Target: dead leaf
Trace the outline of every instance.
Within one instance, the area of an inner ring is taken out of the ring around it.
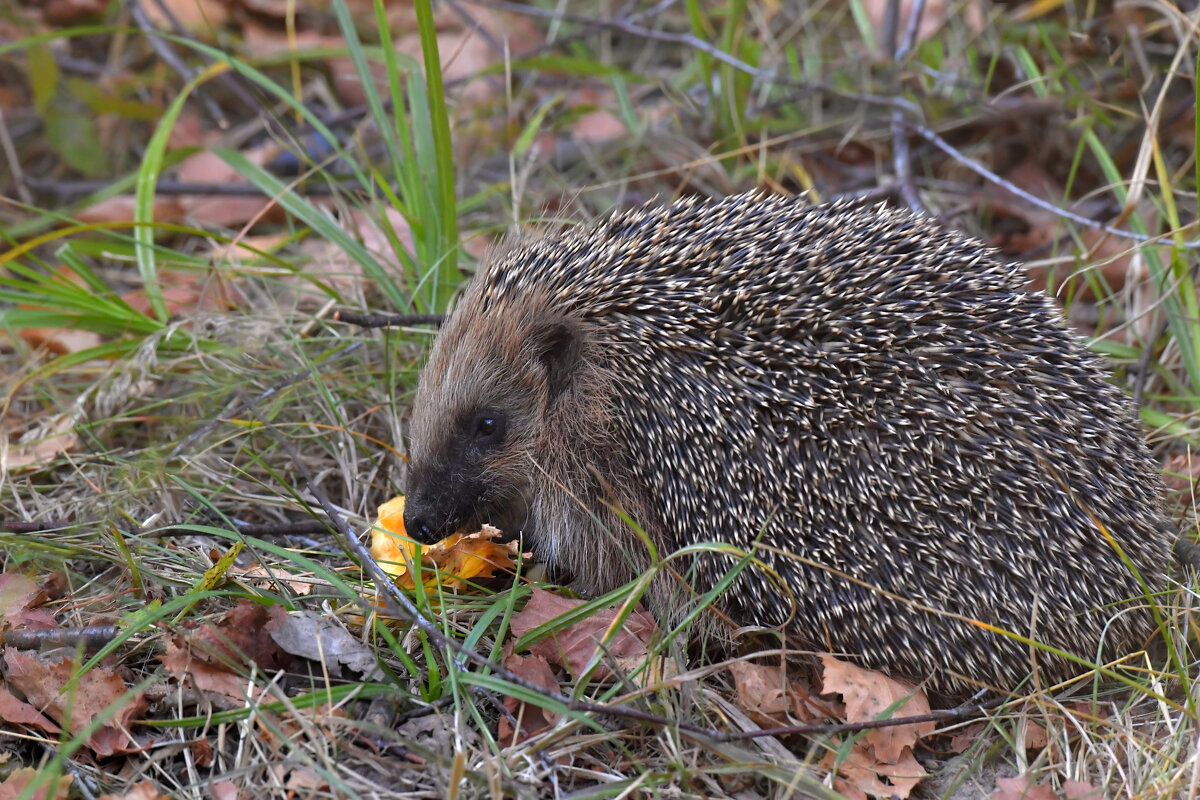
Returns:
[[[21,725],[53,735],[60,733],[61,728],[31,705],[15,697],[0,685],[0,722],[8,723],[12,725]]]
[[[957,14],[971,32],[979,33],[985,28],[985,22],[982,5],[976,2],[958,3],[951,0],[931,0],[923,4],[923,12],[914,45],[934,35],[946,21],[948,13],[952,11]],[[887,8],[891,0],[864,0],[865,9],[874,29],[882,42],[885,31],[884,24]],[[897,25],[898,37],[903,38],[914,3],[910,0],[901,0],[898,4],[898,18]],[[886,55],[889,59],[891,54]]]
[[[40,593],[40,589],[34,581],[26,576],[19,573],[0,573],[0,623],[4,623],[3,627],[20,627],[16,620],[28,610]]]
[[[268,623],[287,614],[282,607],[275,605],[264,605],[242,597],[235,606],[214,623],[205,623],[184,634],[191,659],[234,671],[240,667],[254,665],[263,670],[274,671],[289,665],[292,659],[275,644],[267,629]]]
[[[23,795],[24,790],[33,783],[38,774],[38,770],[31,768],[20,768],[13,771],[0,785],[0,800],[15,800]],[[69,800],[73,777],[69,772],[59,776],[53,781],[31,795],[31,800]]]
[[[133,222],[136,211],[136,199],[133,194],[110,197],[78,211],[75,215],[76,219],[84,223]],[[184,210],[178,197],[155,195],[152,216],[156,222],[181,223],[184,219]]]
[[[900,701],[904,702],[890,713],[891,717],[917,716],[930,713],[930,707],[924,692],[880,673],[839,660],[824,653],[821,657],[824,666],[823,681],[824,693],[842,693],[846,706],[846,721],[852,723],[880,719],[887,709]],[[933,732],[936,727],[935,722],[925,722],[870,730],[864,738],[879,759],[887,763],[897,763],[905,748],[914,746],[917,740]]]
[[[949,747],[950,751],[955,754],[961,754],[971,747],[987,729],[987,724],[982,722],[975,722],[958,731],[951,737]]]
[[[215,758],[215,754],[213,746],[210,740],[202,738],[191,741],[188,745],[188,750],[195,764],[200,767],[207,767],[213,765]]]
[[[227,21],[229,14],[229,4],[223,0],[156,0],[143,5],[143,11],[155,27],[164,30],[171,30],[176,23],[193,33],[205,33],[213,31]]]
[[[503,746],[513,746],[555,725],[557,721],[557,713],[524,702],[510,696],[504,698],[505,708],[517,718],[520,730],[515,732],[507,717],[501,715],[498,731],[498,741]],[[559,685],[548,662],[540,655],[531,655],[525,658],[509,652],[504,661],[504,666],[514,673],[530,682],[555,693],[560,691]]]
[[[204,694],[217,710],[227,710],[244,706],[249,689],[248,680],[227,667],[209,663],[200,657],[195,657],[189,643],[179,638],[173,638],[166,643],[166,652],[158,658],[169,674],[182,684],[189,684]]]
[[[104,794],[99,796],[96,800],[165,800],[165,796],[158,787],[149,781],[143,781],[130,788],[129,791],[123,794]]]
[[[359,296],[366,279],[358,262],[354,261],[339,244],[317,237],[310,237],[300,245],[300,252],[306,259],[303,279],[295,278],[290,281],[298,295],[297,303],[323,304],[329,299],[326,294],[313,288],[314,280],[346,297]],[[375,210],[351,209],[341,214],[343,226],[357,237],[367,251],[386,268],[402,269],[402,260],[385,231],[384,221]],[[383,210],[383,216],[401,248],[410,253],[414,252],[414,237],[409,223],[399,211],[389,206]]]
[[[1184,508],[1190,508],[1197,496],[1197,480],[1200,476],[1200,458],[1193,457],[1192,452],[1175,454],[1169,457],[1162,471],[1164,480],[1168,489],[1168,495],[1175,503]]]
[[[1024,745],[1026,750],[1040,750],[1045,748],[1049,743],[1049,738],[1046,729],[1040,724],[1028,719],[1024,737]]]
[[[245,262],[256,262],[263,258],[256,251],[273,253],[276,248],[289,240],[291,236],[286,233],[239,236],[234,242],[216,244],[210,254],[213,263],[220,264],[224,262],[240,263]]]
[[[41,8],[43,16],[46,22],[52,25],[60,25],[64,26],[78,23],[101,15],[106,9],[108,5],[107,0],[46,0]]]
[[[1046,784],[1035,784],[1033,776],[1027,773],[1015,778],[996,778],[996,789],[991,796],[991,800],[1057,800],[1056,795],[1052,787]]]
[[[1105,796],[1104,791],[1088,783],[1072,779],[1066,779],[1063,785],[1063,793],[1065,800],[1104,800]]]
[[[906,749],[897,763],[883,764],[862,747],[852,747],[840,763],[836,761],[834,752],[828,752],[822,760],[822,765],[828,769],[836,769],[841,781],[871,797],[879,798],[908,797],[919,782],[928,775],[910,751]],[[835,779],[835,790],[844,791],[839,785],[839,781]]]
[[[255,562],[248,567],[243,569],[235,565],[229,570],[229,575],[241,582],[254,588],[269,589],[281,583],[286,585],[295,596],[306,596],[312,593],[315,585],[327,585],[326,583],[310,575],[297,575],[278,565],[274,565],[268,570],[262,563]]]
[[[597,652],[601,643],[616,620],[618,608],[608,608],[573,624],[551,636],[541,640],[531,647],[530,653],[541,655],[550,663],[564,666],[572,676],[579,676]],[[623,626],[614,633],[603,648],[608,657],[623,659],[644,659],[647,653],[647,645],[657,630],[656,622],[648,612],[638,609],[628,616]],[[534,586],[532,597],[521,612],[513,617],[511,627],[514,635],[519,638],[534,629],[581,605],[584,601],[563,598]],[[596,679],[603,679],[610,674],[602,661],[595,674]]]
[[[283,651],[325,665],[337,674],[344,668],[362,676],[364,680],[376,680],[382,677],[374,651],[344,628],[325,616],[313,611],[293,611],[278,616],[265,625],[265,630]]]
[[[8,471],[47,465],[60,455],[74,448],[79,441],[75,433],[75,418],[69,414],[57,414],[41,418],[36,425],[30,425],[12,441],[15,432],[0,423],[0,471]]]
[[[236,785],[233,782],[226,780],[214,782],[210,789],[212,794],[213,800],[239,800],[239,793]]]
[[[78,676],[73,689],[67,688],[77,667],[71,660],[61,657],[8,650],[4,657],[9,685],[21,692],[30,704],[40,709],[60,725],[69,717],[69,728],[72,733],[79,733],[110,706],[119,701],[126,689],[124,681],[114,670],[99,665]],[[139,746],[125,733],[131,720],[140,715],[146,708],[145,696],[139,692],[132,700],[126,701],[106,723],[89,738],[88,745],[97,755],[103,757],[135,749]]]
[[[786,713],[790,706],[786,683],[786,672],[782,667],[751,664],[747,662],[735,662],[729,665],[729,671],[734,676],[737,692],[743,708],[747,711],[769,716]]]
[[[1010,219],[1007,232],[1003,223],[994,226],[999,232],[993,239],[993,244],[1014,255],[1033,253],[1049,255],[1048,247],[1067,231],[1064,221],[1054,212],[1038,207],[1011,192],[1002,185],[989,183],[982,191],[980,199],[989,206],[994,217]],[[1098,272],[1109,287],[1116,291],[1145,278],[1148,270],[1144,259],[1123,239],[1092,229],[1083,229],[1078,234],[1083,247],[1088,269]],[[1003,173],[1005,180],[1040,199],[1057,206],[1064,206],[1064,188],[1034,160],[1024,160]],[[1030,277],[1030,289],[1039,292],[1045,291],[1051,276],[1051,267],[1031,266],[1027,271]],[[1054,280],[1058,285],[1077,271],[1075,265],[1060,265],[1054,267]],[[1078,296],[1083,299],[1095,299],[1095,291],[1089,286],[1083,285]],[[1089,208],[1078,203],[1069,205],[1070,210],[1090,217]]]
[[[102,341],[100,335],[94,332],[64,328],[28,328],[20,330],[19,337],[35,348],[43,348],[56,355],[62,355],[78,352],[98,346]]]
[[[214,311],[226,311],[232,306],[223,289],[223,284],[212,275],[199,274],[195,272],[165,269],[159,272],[156,280],[168,313],[175,317],[199,310]],[[122,300],[132,308],[148,316],[154,312],[144,289],[138,289],[122,295]]]
[[[494,47],[491,42],[509,40],[508,57],[518,57],[541,42],[534,27],[517,17],[502,18],[483,8],[473,8],[470,23],[466,22],[447,7],[436,14],[437,43],[443,78],[460,107],[476,105],[496,99],[503,92],[503,82],[483,79],[471,80],[492,65],[501,63],[506,56],[504,47]],[[335,89],[344,102],[353,106],[365,103],[365,95],[358,75],[350,58],[331,58],[327,62]],[[397,53],[410,58],[423,67],[423,54],[414,16],[393,18],[393,28],[397,33],[392,39]],[[386,70],[383,64],[372,61],[370,68],[372,77],[383,95],[387,95]],[[507,28],[517,31],[517,36],[508,37]]]

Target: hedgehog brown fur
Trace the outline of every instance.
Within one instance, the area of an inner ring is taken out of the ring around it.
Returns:
[[[866,665],[922,681],[938,694],[958,696],[980,684],[1014,690],[1038,664],[1046,681],[1080,672],[1071,663],[971,623],[972,619],[1092,660],[1138,647],[1153,627],[1144,588],[1126,558],[1154,592],[1165,588],[1171,536],[1160,508],[1161,481],[1121,392],[1106,381],[1102,364],[1068,331],[1050,299],[1024,290],[1021,272],[975,241],[904,212],[852,204],[810,206],[797,199],[744,195],[717,201],[686,200],[618,214],[606,222],[516,247],[482,268],[441,332],[422,377],[413,408],[406,522],[411,534],[429,540],[485,521],[524,535],[540,556],[589,594],[605,592],[643,573],[652,563],[646,547],[619,517],[618,508],[638,522],[662,556],[698,542],[723,542],[756,554],[787,587],[763,569],[747,568],[717,605],[738,624],[783,625],[790,644],[851,655]],[[689,582],[696,592],[707,591],[725,574],[734,559],[702,555]],[[677,585],[659,577],[649,597],[659,613],[677,619]]]

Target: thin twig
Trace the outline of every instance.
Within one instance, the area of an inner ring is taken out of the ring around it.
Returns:
[[[256,113],[260,111],[261,105],[236,77],[233,71],[222,71],[215,78],[240,99],[246,108]],[[180,21],[171,8],[165,0],[153,0],[160,12],[170,24],[173,33],[176,37],[195,42],[195,38]],[[207,64],[213,64],[215,60],[203,51],[197,51],[201,59]]]
[[[33,205],[33,199],[23,180],[24,174],[21,166],[21,162],[14,145],[4,118],[3,108],[0,108],[0,149],[2,149],[12,175],[14,185],[19,199],[27,205]]]
[[[891,113],[891,123],[893,146],[893,161],[900,193],[908,207],[915,213],[922,215],[929,215],[915,187],[911,162],[911,152],[909,140],[909,133],[904,127],[905,117],[900,109],[893,109]],[[897,70],[913,48],[924,10],[924,0],[914,0],[908,19],[903,40],[896,44],[893,54],[893,59]],[[895,16],[900,16],[897,9]],[[893,2],[898,6],[899,0]]]
[[[365,328],[378,328],[426,325],[441,326],[446,318],[446,314],[367,314],[344,310],[340,310],[333,313],[332,320],[352,324]]]
[[[906,99],[843,91],[827,83],[798,81],[772,71],[760,69],[725,52],[715,45],[689,33],[675,33],[650,29],[636,24],[629,18],[601,19],[555,10],[549,10],[504,0],[468,0],[478,4],[528,16],[557,21],[565,21],[605,28],[648,40],[685,46],[706,54],[713,59],[760,80],[775,85],[785,86],[806,92],[823,91],[853,100],[903,110],[919,117],[919,109]]]
[[[130,3],[130,10],[136,24],[145,34],[151,46],[162,60],[188,82],[194,79],[196,72],[181,59],[171,47],[168,42],[158,35],[158,31],[137,0]],[[222,130],[229,128],[229,121],[214,100],[198,87],[193,94],[201,101],[207,113]]]
[[[1170,233],[1151,235],[1124,230],[1082,216],[1037,197],[998,175],[952,146],[931,129],[911,120],[904,120],[903,124],[915,133],[945,153],[971,171],[1038,208],[1049,212],[1087,228],[1102,231],[1111,235],[1139,242],[1156,242],[1165,239]],[[1200,249],[1200,239],[1193,239],[1174,244],[1175,246],[1188,249]],[[1192,227],[1197,223],[1193,222],[1183,227]]]
[[[1150,369],[1150,362],[1154,355],[1157,343],[1165,334],[1169,327],[1169,318],[1165,313],[1154,334],[1146,341],[1143,351],[1140,355],[1136,364],[1132,399],[1135,410],[1140,411],[1144,398],[1144,394]]]
[[[155,186],[156,195],[262,196],[272,196],[260,188],[248,183],[230,183],[160,180]],[[90,194],[111,188],[112,180],[50,180],[25,176],[23,183],[34,190],[52,192],[61,197],[82,194]],[[293,187],[300,195],[328,195],[339,192],[367,191],[368,188],[355,179],[335,182],[304,182]]]
[[[100,625],[75,628],[22,629],[4,631],[0,639],[5,646],[20,650],[41,650],[49,648],[69,647],[73,648],[82,646],[85,650],[96,650],[116,637],[119,631],[118,625]]]
[[[916,715],[847,723],[833,723],[775,727],[756,730],[734,732],[726,735],[731,740],[763,738],[767,736],[818,735],[833,735],[931,722],[955,722],[975,717],[1001,706],[1010,701],[1005,698],[998,698],[984,704],[977,701],[987,690],[977,693],[971,700],[953,708]]]

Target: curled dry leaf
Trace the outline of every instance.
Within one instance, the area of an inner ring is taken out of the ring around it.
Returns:
[[[285,652],[324,664],[326,668],[338,672],[344,668],[363,676],[367,680],[379,680],[383,678],[373,650],[331,619],[312,611],[295,611],[273,617],[264,627],[276,644]]]
[[[835,790],[850,797],[857,793],[876,798],[906,798],[927,774],[923,767],[918,763],[910,750],[906,750],[902,758],[895,764],[882,764],[868,750],[855,745],[839,760],[835,751],[828,752],[821,762],[822,767],[837,770],[838,777],[834,783]]]
[[[0,472],[28,468],[39,468],[48,464],[60,455],[74,448],[79,441],[75,431],[75,417],[69,414],[58,414],[38,421],[22,433],[11,430],[0,423]]]
[[[640,608],[629,615],[620,628],[609,633],[620,610],[614,607],[601,610],[542,639],[530,648],[530,654],[543,656],[548,663],[563,666],[574,676],[579,676],[593,658],[603,642],[604,653],[624,668],[641,664],[646,658],[649,643],[657,628],[654,618]],[[583,601],[564,598],[534,586],[532,597],[521,612],[512,617],[511,628],[514,635],[520,637],[581,605]],[[671,670],[663,665],[653,664],[643,675],[669,675]],[[599,681],[609,676],[610,672],[602,661],[593,676]]]
[[[42,591],[34,581],[21,573],[0,573],[0,627],[16,630],[29,629],[50,629],[58,627],[53,614],[37,607],[44,598]]]
[[[743,708],[753,714],[770,716],[780,715],[788,711],[790,703],[788,697],[785,672],[781,667],[752,664],[747,662],[735,662],[729,665],[729,671],[733,675],[739,699]]]
[[[128,735],[129,723],[144,712],[147,705],[143,691],[128,700],[122,700],[127,686],[117,670],[99,665],[83,673],[77,673],[72,659],[46,654],[9,650],[3,655],[9,687],[20,692],[26,701],[59,724],[66,722],[72,734],[81,735],[97,716],[110,712],[109,705],[123,703],[109,719],[89,736],[87,745],[99,758],[134,750],[140,745]]]
[[[911,686],[876,672],[837,659],[830,655],[821,655],[824,668],[823,683],[825,693],[841,693],[845,701],[847,722],[863,722],[879,719],[891,706],[901,703],[890,715],[894,718],[930,714],[930,706],[924,693]],[[871,730],[864,739],[872,747],[879,758],[889,763],[895,763],[901,756],[904,748],[913,746],[918,739],[933,732],[936,726],[933,721]]]
[[[498,738],[501,745],[515,745],[553,726],[557,721],[557,713],[517,700],[513,696],[504,697],[504,706],[518,722],[520,730],[515,730],[508,717],[502,716],[499,721]],[[541,655],[531,655],[525,658],[509,652],[504,661],[505,667],[530,682],[544,688],[549,692],[557,693],[561,689],[548,662]]]
[[[53,735],[58,735],[62,731],[59,726],[31,705],[19,699],[0,685],[0,723],[24,726]]]
[[[511,571],[515,568],[520,551],[518,541],[506,543],[496,541],[502,533],[498,529],[486,525],[478,532],[470,534],[456,533],[430,546],[422,546],[406,536],[403,520],[404,496],[399,496],[379,507],[377,521],[372,530],[371,555],[399,586],[414,589],[413,567],[419,559],[422,569],[422,582],[427,590],[435,589],[440,581],[445,588],[458,589],[474,578],[492,576],[497,569]]]
[[[40,772],[36,768],[23,767],[15,770],[6,778],[0,782],[0,798],[15,798],[23,796],[24,791],[34,782]],[[29,795],[38,800],[68,800],[74,776],[68,773],[57,777],[38,791]]]
[[[1047,784],[1038,784],[1032,775],[1026,773],[1014,778],[998,778],[996,782],[996,788],[991,796],[992,800],[1057,800],[1057,796],[1053,788]]]
[[[165,800],[166,796],[162,794],[158,787],[150,781],[143,781],[131,787],[128,791],[123,794],[105,794],[100,796],[97,800]]]
[[[870,730],[854,744],[846,757],[835,763],[831,755],[826,757],[827,766],[833,768],[853,787],[872,797],[907,797],[927,772],[914,758],[912,749],[918,739],[932,732],[936,726],[932,721]],[[923,692],[880,673],[838,660],[831,655],[822,655],[824,692],[840,693],[844,698],[847,723],[877,720],[891,708],[890,717],[914,716],[930,713],[930,706]]]

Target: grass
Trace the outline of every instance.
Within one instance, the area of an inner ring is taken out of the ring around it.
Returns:
[[[149,122],[142,106],[111,105],[95,135],[111,148],[111,169],[86,197],[133,191],[131,217],[78,223],[85,204],[41,192],[0,202],[0,430],[0,557],[4,573],[23,573],[43,586],[59,627],[118,626],[102,650],[51,649],[72,666],[64,734],[0,731],[0,780],[27,766],[45,783],[66,774],[91,797],[148,779],[169,795],[207,797],[228,782],[250,796],[772,796],[833,796],[823,756],[846,757],[846,740],[830,737],[719,741],[687,728],[753,729],[724,665],[688,659],[681,634],[665,637],[657,650],[674,671],[561,687],[573,704],[487,671],[364,603],[371,581],[332,532],[314,488],[362,535],[380,503],[401,491],[406,413],[430,329],[361,330],[332,320],[331,311],[442,312],[479,257],[478,242],[498,239],[514,220],[537,230],[653,198],[764,187],[827,198],[868,193],[894,179],[895,107],[1019,189],[1143,237],[1122,239],[1031,209],[917,136],[910,136],[912,183],[926,208],[1030,264],[1116,370],[1116,380],[1138,396],[1156,450],[1174,469],[1172,513],[1193,534],[1190,456],[1200,404],[1200,305],[1195,288],[1200,136],[1196,11],[1144,7],[1121,18],[1075,3],[992,7],[982,28],[956,7],[897,64],[868,2],[789,4],[691,1],[612,26],[608,11],[584,6],[557,22],[550,11],[518,20],[559,37],[528,52],[511,52],[465,83],[443,77],[448,10],[417,2],[412,25],[421,53],[401,52],[385,6],[335,3],[301,22],[335,33],[338,43],[264,56],[225,36],[163,36],[196,72],[130,69],[130,98],[166,97]],[[1041,691],[987,714],[983,731],[961,756],[926,750],[930,796],[987,796],[997,775],[1031,774],[1060,790],[1071,779],[1105,788],[1106,796],[1193,797],[1199,795],[1190,608],[1196,588],[1182,575],[1178,596],[1157,599],[1176,659],[1146,654],[1129,671],[1134,687]],[[203,146],[274,204],[269,221],[231,225],[162,220],[163,183],[194,147],[172,143],[188,116],[216,95],[300,165],[293,175],[266,166],[236,139]],[[0,45],[0,68],[26,78],[40,128],[8,124],[27,174],[80,177],[88,163],[62,157],[54,108],[79,101],[67,80],[44,66],[59,46],[80,58],[123,48],[150,58],[151,41],[118,17]],[[237,657],[238,603],[310,613],[378,657],[376,673],[340,669],[334,654],[272,670]],[[412,600],[445,636],[499,662],[529,585],[519,582],[488,594],[417,596]],[[210,631],[233,642],[212,659],[241,676],[240,700],[219,708],[198,688],[176,683],[162,658]],[[89,735],[128,706],[136,688],[151,698],[134,729],[145,749],[107,761],[87,757]],[[513,697],[560,715],[557,726],[517,745],[497,739],[498,697]],[[350,126],[320,101],[331,56],[343,57],[364,92]],[[77,705],[85,677],[118,664],[126,683],[95,713]],[[57,355],[20,336],[28,328],[91,331],[95,343]],[[15,468],[14,459],[67,430],[76,444]],[[586,704],[619,706],[678,723],[661,727],[587,710]],[[600,111],[625,125],[625,135],[589,139]],[[239,107],[226,93],[230,78],[260,105]],[[184,285],[209,302],[175,300]],[[69,724],[74,707],[93,728]],[[630,586],[595,604],[631,597]]]

